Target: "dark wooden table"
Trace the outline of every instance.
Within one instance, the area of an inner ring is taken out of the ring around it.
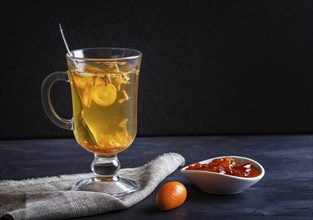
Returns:
[[[119,154],[119,158],[123,167],[133,167],[140,166],[161,154],[165,152],[177,152],[184,156],[187,164],[217,156],[226,155],[239,155],[249,157],[256,160],[263,165],[266,171],[264,178],[254,186],[237,195],[219,196],[204,193],[189,182],[178,170],[164,180],[161,184],[170,181],[181,181],[186,187],[188,191],[188,197],[185,203],[179,208],[166,212],[162,212],[157,209],[155,203],[156,194],[159,187],[146,199],[134,206],[126,210],[112,212],[80,219],[102,219],[106,218],[113,219],[313,219],[313,179],[312,175],[313,165],[313,135],[283,135],[281,136],[230,136],[182,137],[153,137],[137,138],[134,144],[126,151]],[[34,140],[0,141],[0,180],[13,179],[18,180],[26,178],[42,177],[83,172],[89,172],[92,155],[78,146],[74,139],[54,139],[52,140]]]

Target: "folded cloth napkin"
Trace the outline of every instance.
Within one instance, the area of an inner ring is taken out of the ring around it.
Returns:
[[[104,193],[80,191],[70,191],[71,186],[79,180],[92,177],[93,173],[83,174],[66,175],[51,177],[16,181],[10,180],[0,181],[0,219],[62,219],[92,215],[103,213],[110,211],[129,208],[142,200],[152,193],[159,183],[185,162],[184,157],[175,153],[165,153],[155,159],[140,167],[134,168],[120,169],[119,174],[123,177],[139,181],[141,187],[140,191],[133,193],[121,198],[117,198]]]

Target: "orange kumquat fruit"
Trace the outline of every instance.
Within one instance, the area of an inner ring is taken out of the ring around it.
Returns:
[[[160,210],[165,211],[167,211],[178,207],[183,204],[186,199],[187,195],[187,191],[185,187],[182,183],[174,181],[165,184],[160,188],[157,194],[156,200],[157,206]]]

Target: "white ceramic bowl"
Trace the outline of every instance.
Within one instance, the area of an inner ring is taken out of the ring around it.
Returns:
[[[249,158],[237,156],[229,156],[236,160],[236,162],[243,163],[250,163],[254,166],[260,171],[260,176],[248,178],[244,177],[239,177],[230,175],[207,171],[195,170],[186,170],[187,166],[181,169],[181,171],[192,183],[198,187],[203,191],[207,193],[218,194],[234,194],[242,192],[245,189],[253,185],[259,181],[264,176],[265,172],[264,168],[257,162]],[[209,159],[199,162],[201,164],[206,164],[210,162],[215,159],[225,158],[225,156],[220,156],[222,157],[217,157]]]

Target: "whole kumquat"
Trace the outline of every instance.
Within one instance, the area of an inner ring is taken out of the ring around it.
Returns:
[[[181,205],[183,204],[186,199],[187,195],[187,191],[185,187],[182,183],[174,181],[165,184],[160,188],[157,194],[156,201],[157,206],[160,210],[165,211],[167,211],[176,208]]]

